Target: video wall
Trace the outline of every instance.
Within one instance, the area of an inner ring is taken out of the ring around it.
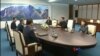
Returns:
[[[5,21],[12,20],[12,17],[16,17],[18,19],[24,18],[25,19],[46,19],[48,16],[48,12],[49,10],[47,5],[29,5],[15,4],[1,4],[0,16],[0,18],[1,16],[0,21]]]

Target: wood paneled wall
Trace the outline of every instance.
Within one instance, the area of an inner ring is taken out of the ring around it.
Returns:
[[[78,18],[89,19],[100,19],[100,4],[95,4],[91,5],[78,5]]]

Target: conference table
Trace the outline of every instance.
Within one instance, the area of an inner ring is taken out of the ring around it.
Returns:
[[[46,30],[41,28],[40,24],[36,24],[33,26],[37,29],[35,31],[37,38],[39,38],[41,40],[46,42],[52,45],[63,46],[77,47],[90,47],[95,46],[97,42],[95,36],[92,36],[88,34],[84,34],[80,32],[72,31],[74,32],[69,32],[64,30],[59,27],[50,27],[47,29]]]

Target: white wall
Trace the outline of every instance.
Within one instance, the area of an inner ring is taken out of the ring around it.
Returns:
[[[40,4],[44,5],[48,5],[49,7],[49,15],[51,18],[52,19],[60,19],[61,16],[62,18],[62,16],[66,18],[66,19],[70,18],[67,16],[69,16],[68,11],[69,13],[69,8],[68,4],[62,4],[54,3],[50,3],[42,1],[34,0],[36,1],[32,0],[1,0],[1,6],[2,4],[2,3],[6,3],[19,4],[27,4],[34,5],[38,4],[42,5]],[[1,25],[0,29],[1,28],[4,28],[5,26],[5,21],[0,21]],[[40,24],[40,21],[36,20],[34,21],[38,23],[39,22]],[[42,21],[41,22],[42,24]]]
[[[67,4],[67,6],[63,4],[52,4],[51,9],[51,15],[53,19],[60,19],[61,17],[65,17],[67,20],[69,17],[69,6]]]

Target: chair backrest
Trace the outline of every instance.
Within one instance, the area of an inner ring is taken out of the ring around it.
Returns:
[[[13,31],[10,26],[9,24],[8,26],[8,30],[11,37],[13,37]]]
[[[93,23],[93,18],[92,20],[91,18],[89,22]]]
[[[8,24],[7,22],[7,29],[8,39],[11,43],[13,41],[11,37],[13,37],[13,33],[9,25]]]
[[[21,37],[22,42],[23,46],[26,46],[25,41],[23,34],[24,33],[22,33],[19,31],[18,31]]]
[[[52,26],[55,27],[57,26],[58,21],[56,20],[52,20]]]
[[[15,44],[16,50],[22,54],[23,54],[23,48],[22,41],[20,35],[18,31],[13,31],[15,40]]]
[[[100,20],[95,21],[100,24]]]
[[[74,22],[74,20],[68,20],[67,23],[67,27],[69,32],[73,30]]]
[[[5,23],[5,28],[7,31],[7,20]]]
[[[10,40],[10,35],[9,37],[10,33],[9,35],[8,23],[6,21],[5,26],[7,34],[7,39]]]
[[[26,24],[26,20],[24,20],[24,24]]]
[[[93,35],[97,34],[96,33],[96,26],[94,25],[88,25],[88,32],[92,34]]]
[[[17,27],[20,22],[18,19],[16,22],[16,25]]]

